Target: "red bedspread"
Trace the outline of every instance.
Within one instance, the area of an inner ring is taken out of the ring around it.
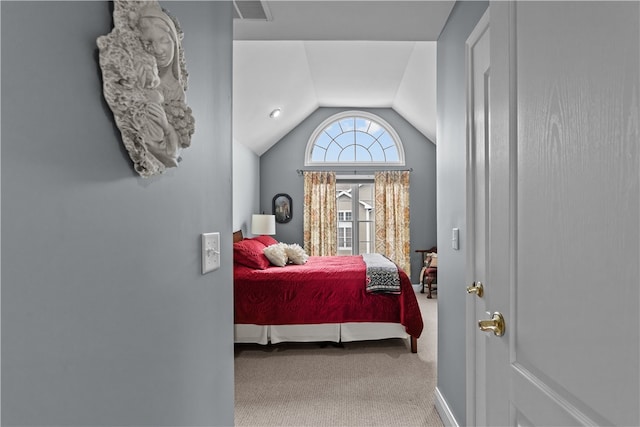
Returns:
[[[361,256],[311,256],[305,265],[288,265],[284,267],[271,266],[265,270],[252,269],[235,263],[234,271],[235,324],[275,325],[362,322],[391,322],[404,324],[407,333],[417,338],[422,333],[423,323],[415,293],[405,272],[399,269],[401,285],[401,295],[366,293],[366,266]]]

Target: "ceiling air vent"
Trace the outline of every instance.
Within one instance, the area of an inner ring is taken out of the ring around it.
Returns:
[[[265,1],[257,0],[233,0],[234,8],[234,19],[249,20],[260,20],[271,21],[272,17]]]

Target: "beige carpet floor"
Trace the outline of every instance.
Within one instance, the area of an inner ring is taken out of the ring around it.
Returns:
[[[408,341],[397,339],[337,344],[289,343],[265,346],[244,344],[235,346],[235,426],[443,426],[434,406],[434,390],[436,385],[437,299],[427,299],[425,294],[417,293],[425,325],[422,335],[418,342],[418,354],[410,354]]]

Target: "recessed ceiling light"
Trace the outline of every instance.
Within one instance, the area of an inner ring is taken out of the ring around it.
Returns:
[[[281,109],[277,108],[271,112],[269,116],[272,118],[277,118],[281,113]]]

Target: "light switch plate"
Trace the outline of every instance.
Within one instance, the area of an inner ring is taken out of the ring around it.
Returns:
[[[220,232],[214,232],[212,233],[206,233],[202,234],[202,275],[220,268]]]

